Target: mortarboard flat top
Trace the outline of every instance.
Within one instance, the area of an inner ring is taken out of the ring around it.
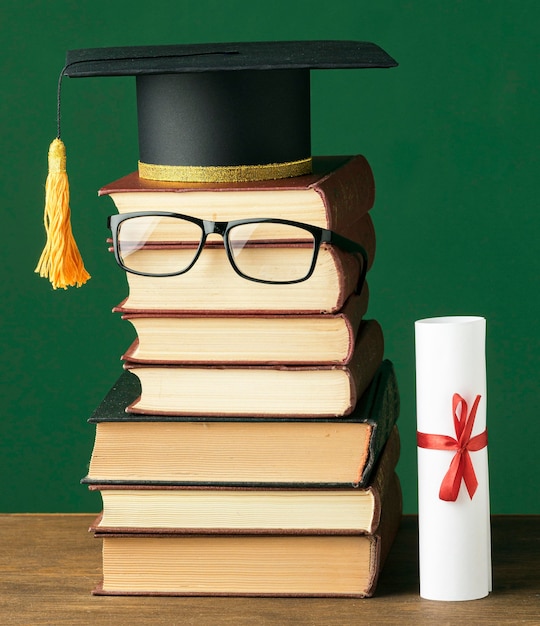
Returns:
[[[397,66],[397,62],[377,45],[369,42],[337,40],[310,41],[281,41],[197,44],[96,48],[71,50],[67,52],[64,74],[70,77],[112,76],[194,72],[251,70],[306,69],[388,68]]]

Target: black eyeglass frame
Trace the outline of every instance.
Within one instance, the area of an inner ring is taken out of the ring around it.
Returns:
[[[117,264],[124,270],[130,273],[143,276],[166,277],[181,275],[190,270],[196,263],[205,245],[207,237],[212,234],[217,234],[222,236],[227,257],[234,271],[242,278],[255,282],[267,284],[292,284],[302,282],[310,278],[314,271],[316,265],[321,244],[326,243],[335,246],[348,253],[361,255],[362,259],[361,268],[356,290],[359,294],[365,281],[368,263],[368,256],[364,247],[360,244],[328,229],[300,222],[277,218],[251,218],[227,221],[213,221],[173,212],[141,211],[109,216],[107,220],[107,227],[111,230],[113,249]],[[310,233],[314,241],[313,258],[309,270],[302,278],[284,281],[271,281],[252,277],[243,273],[236,265],[230,242],[230,231],[237,226],[258,223],[274,223],[297,227]],[[199,226],[203,232],[193,259],[187,267],[177,272],[158,274],[149,274],[126,267],[119,252],[118,236],[122,222],[138,217],[161,217],[176,218],[191,222]]]

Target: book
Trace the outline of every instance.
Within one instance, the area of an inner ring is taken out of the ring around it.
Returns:
[[[253,486],[262,484],[277,486],[366,486],[378,458],[399,415],[399,395],[393,364],[385,359],[350,416],[338,419],[294,418],[257,419],[252,417],[205,418],[127,414],[125,408],[140,392],[138,381],[129,371],[123,374],[89,419],[97,428],[87,476],[82,480],[84,484],[104,484],[215,485]]]
[[[141,532],[247,534],[261,533],[328,534],[342,534],[373,533],[379,525],[382,501],[392,485],[393,475],[399,458],[400,444],[398,429],[395,425],[380,456],[368,485],[364,489],[350,486],[335,489],[313,488],[278,488],[270,486],[248,487],[232,487],[226,484],[213,487],[162,486],[149,484],[133,485],[89,485],[90,490],[100,491],[104,509],[91,528],[94,532],[107,533]]]
[[[363,260],[360,256],[344,252],[332,245],[322,244],[313,273],[307,281],[290,284],[270,284],[251,281],[239,276],[231,266],[223,244],[208,243],[194,265],[187,273],[169,276],[149,276],[126,272],[129,294],[122,304],[122,308],[127,311],[139,309],[189,311],[205,314],[210,311],[223,311],[261,313],[267,311],[290,313],[335,312],[342,308],[348,297],[358,289]],[[167,246],[165,257],[162,249],[158,245],[138,251],[137,269],[143,273],[151,271],[155,262],[155,255],[159,255],[160,272],[173,272],[184,265],[184,247]],[[292,243],[280,245],[279,251],[260,248],[261,254],[270,254],[272,263],[277,257],[281,267],[305,266],[305,245]]]
[[[103,541],[103,581],[93,592],[99,595],[184,595],[331,596],[368,597],[374,594],[378,577],[399,527],[402,508],[401,491],[398,476],[394,471],[390,487],[382,503],[380,524],[374,534],[241,534],[201,534],[133,533],[117,534],[95,533]]]
[[[366,320],[361,323],[352,357],[348,363],[340,365],[237,365],[221,366],[208,364],[194,365],[149,365],[125,361],[123,366],[137,376],[141,383],[141,393],[138,399],[127,407],[129,412],[192,416],[242,416],[275,417],[303,416],[318,417],[335,417],[349,414],[368,385],[383,359],[384,343],[381,327],[376,320]]]
[[[202,232],[199,226],[194,227],[192,220],[180,219],[172,221],[170,218],[159,220],[151,218],[151,229],[146,219],[137,226],[131,225],[122,235],[122,252],[129,252],[130,264],[135,263],[135,269],[144,269],[154,263],[158,253],[160,272],[174,272],[179,264],[174,260],[184,255],[183,265],[187,265],[184,257],[188,256],[190,261],[199,246]],[[296,247],[296,254],[302,254],[302,268],[306,269],[306,261],[305,248],[312,250],[313,236],[304,229],[278,227],[270,222],[257,228],[242,229],[242,234],[230,235],[234,245],[245,244],[245,237],[249,237],[247,247],[260,248],[271,251],[276,263],[274,250],[290,247]],[[366,213],[350,223],[347,232],[347,238],[362,245],[365,250],[368,261],[366,268],[370,269],[374,262],[376,250],[376,237],[373,221],[370,214]],[[205,247],[223,247],[215,233],[211,233],[205,243]],[[261,260],[253,255],[250,259],[241,258],[245,271],[247,262],[256,263]],[[165,259],[163,253],[172,250],[178,256]],[[285,250],[283,253],[294,260],[291,250]],[[144,245],[133,246],[134,237],[137,241],[142,241]],[[147,218],[151,217],[151,210],[143,212]],[[108,242],[113,242],[111,237]],[[111,252],[115,249],[110,247]]]
[[[313,157],[313,174],[277,180],[237,183],[172,183],[141,179],[136,171],[99,189],[99,196],[109,196],[120,213],[152,210],[177,212],[215,221],[224,221],[254,217],[290,219],[330,229],[350,238],[350,230],[353,224],[371,209],[374,203],[375,188],[372,170],[364,156],[337,156]]]
[[[360,295],[351,295],[342,309],[334,314],[266,314],[256,315],[239,312],[235,315],[212,312],[204,315],[173,311],[169,312],[141,311],[125,313],[121,304],[113,310],[133,325],[137,335],[134,342],[122,356],[124,360],[134,363],[159,364],[190,364],[201,363],[224,364],[346,364],[351,360],[360,323],[368,305],[368,287],[366,283]]]

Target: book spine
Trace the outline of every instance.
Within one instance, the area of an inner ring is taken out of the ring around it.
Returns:
[[[369,413],[375,426],[372,438],[369,443],[369,455],[368,460],[363,470],[361,482],[365,482],[371,474],[373,467],[389,437],[399,416],[400,406],[400,401],[396,375],[391,361],[385,360],[381,368],[381,374],[375,384],[370,387],[371,397],[365,400],[370,403]],[[366,410],[364,406],[360,410]]]
[[[365,157],[359,155],[352,158],[343,166],[316,183],[313,187],[321,197],[326,209],[328,228],[350,238],[350,230],[352,225],[369,211],[373,206],[375,198],[375,186],[373,174],[370,166]]]
[[[353,357],[347,367],[350,374],[351,388],[351,405],[349,410],[344,414],[347,415],[353,411],[362,395],[366,390],[375,376],[377,371],[380,366],[383,359],[384,349],[384,339],[381,326],[375,319],[362,322]]]

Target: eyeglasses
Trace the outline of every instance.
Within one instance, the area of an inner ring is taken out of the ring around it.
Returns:
[[[199,257],[205,244],[212,247],[215,243],[207,240],[209,235],[216,234],[221,236],[229,262],[238,275],[248,280],[270,284],[290,284],[305,281],[313,274],[317,261],[320,245],[324,243],[334,245],[346,252],[360,255],[362,260],[357,292],[361,290],[364,281],[368,263],[367,253],[361,245],[330,230],[307,224],[283,219],[259,218],[216,222],[171,212],[136,212],[110,216],[108,220],[116,262],[125,271],[143,276],[162,277],[181,275],[191,269]],[[294,250],[294,263],[289,255],[279,254],[285,248]]]

